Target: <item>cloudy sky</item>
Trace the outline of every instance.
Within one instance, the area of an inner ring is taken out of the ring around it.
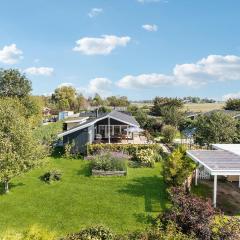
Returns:
[[[188,0],[85,0],[78,1],[70,0],[1,0],[0,27],[0,68],[18,68],[33,81],[33,94],[49,94],[57,87],[61,85],[72,85],[87,96],[92,95],[97,92],[104,96],[113,95],[127,95],[131,100],[142,99],[151,99],[155,96],[195,96],[216,98],[221,100],[231,97],[240,97],[240,12],[240,0],[202,0],[198,1]]]

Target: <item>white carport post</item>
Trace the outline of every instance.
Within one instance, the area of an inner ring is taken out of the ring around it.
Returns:
[[[198,175],[199,171],[197,167],[195,170],[195,186],[199,185],[198,184]]]
[[[217,175],[214,175],[214,181],[213,196],[213,205],[216,209],[217,195]]]
[[[111,143],[110,138],[110,117],[108,117],[108,143],[110,144]]]

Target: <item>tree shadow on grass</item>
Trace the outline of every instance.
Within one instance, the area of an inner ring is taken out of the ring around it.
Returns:
[[[118,191],[121,193],[127,194],[139,197],[144,197],[145,201],[145,211],[148,212],[160,212],[165,209],[167,208],[167,203],[168,203],[166,191],[166,187],[164,183],[162,178],[157,176],[154,176],[150,177],[143,177],[135,178],[128,184],[122,189]]]
[[[24,186],[26,185],[20,182],[18,183],[9,183],[9,191],[12,191],[10,190],[16,187],[19,187]],[[4,184],[2,183],[0,183],[0,195],[4,195],[5,193]]]

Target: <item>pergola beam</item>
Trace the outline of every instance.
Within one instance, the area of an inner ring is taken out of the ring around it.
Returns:
[[[217,175],[214,175],[214,180],[213,195],[213,205],[216,209],[217,197]]]

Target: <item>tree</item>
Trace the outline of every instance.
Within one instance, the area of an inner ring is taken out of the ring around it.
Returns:
[[[156,97],[154,100],[154,104],[152,108],[152,114],[156,116],[161,116],[163,119],[164,123],[169,125],[169,124],[174,126],[177,127],[180,125],[184,118],[184,113],[182,109],[183,107],[183,103],[181,99],[175,98],[170,98]]]
[[[24,105],[25,109],[25,116],[29,121],[30,126],[35,127],[40,125],[42,121],[42,115],[43,117],[42,110],[43,112],[44,103],[42,99],[36,96],[29,96],[22,99],[21,102]]]
[[[77,93],[75,88],[71,86],[64,86],[57,88],[52,95],[52,100],[56,105],[59,111],[60,110],[72,110],[75,108],[76,104],[76,97]]]
[[[130,103],[129,102],[127,97],[125,96],[115,97],[117,96],[110,96],[112,97],[108,97],[107,99],[109,106],[116,107],[125,107],[129,106]]]
[[[231,110],[240,111],[240,99],[228,99],[226,103],[225,108],[227,110]]]
[[[236,120],[230,116],[222,112],[214,112],[208,115],[207,114],[199,116],[196,121],[195,125],[196,129],[195,135],[195,139],[198,144],[202,145],[206,144],[209,145],[213,143],[233,143],[237,133],[237,120]]]
[[[175,106],[171,106],[169,107],[163,107],[161,111],[163,115],[162,116],[164,123],[170,125],[174,126],[176,128],[180,126],[184,121],[185,117],[184,112],[182,110]]]
[[[76,108],[75,110],[79,112],[79,111],[84,110],[86,110],[89,106],[89,104],[87,100],[82,94],[78,94],[76,98],[76,103],[77,101]]]
[[[97,107],[105,105],[105,101],[102,99],[100,95],[96,93],[94,97],[91,102],[92,107],[93,106],[97,106]]]
[[[181,109],[183,107],[183,103],[181,99],[175,98],[159,97],[155,97],[153,104],[154,104],[152,108],[152,114],[156,116],[164,116],[166,109],[168,109],[172,107],[179,109]]]
[[[0,180],[5,186],[5,192],[7,193],[9,190],[9,183],[12,178],[18,175],[31,169],[40,163],[40,159],[43,157],[44,153],[43,149],[33,137],[32,132],[27,120],[22,113],[24,108],[18,100],[14,99],[1,99],[0,104],[0,123],[1,121],[0,130]]]
[[[27,79],[26,75],[21,74],[19,70],[15,69],[9,69],[5,70],[0,70],[0,97],[12,97],[23,98],[29,96],[32,89],[31,85],[31,81]]]

